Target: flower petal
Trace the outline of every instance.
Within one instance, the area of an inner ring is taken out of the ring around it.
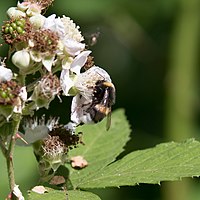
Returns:
[[[51,29],[50,30],[58,33],[61,38],[63,38],[65,33],[64,26],[60,18],[56,18],[56,16],[57,15],[54,14],[50,15],[50,16],[46,18],[44,23],[43,28],[47,29]]]
[[[50,72],[51,72],[51,68],[54,61],[54,56],[50,57],[49,55],[47,58],[46,56],[43,60],[42,58],[42,62],[45,68]]]
[[[80,71],[82,67],[83,67],[87,60],[88,55],[92,52],[88,50],[89,51],[85,51],[81,52],[78,56],[77,55],[71,65],[71,71],[77,74],[80,74]]]
[[[70,78],[69,71],[68,69],[63,69],[61,72],[60,78],[60,82],[64,95],[69,96],[70,96],[69,92],[70,88],[72,88],[74,85],[74,81]]]
[[[72,39],[68,39],[63,41],[65,49],[66,52],[72,56],[75,56],[79,54],[79,53],[85,49],[85,44],[78,42]]]
[[[15,194],[15,198],[16,196],[18,200],[25,200],[25,199],[22,194],[22,193],[19,188],[19,185],[15,185],[13,191],[14,196]]]
[[[78,94],[74,97],[73,98],[71,106],[71,121],[77,124],[78,125],[82,123],[91,123],[92,121],[90,114],[90,113],[87,112],[88,109],[91,105],[91,100],[88,100],[81,95],[79,94]]]
[[[28,100],[27,99],[27,95],[26,86],[22,87],[20,90],[19,97],[24,101]]]
[[[30,51],[30,56],[33,61],[37,62],[41,62],[42,58],[41,54],[38,52],[34,51]],[[31,41],[28,43],[32,44]]]

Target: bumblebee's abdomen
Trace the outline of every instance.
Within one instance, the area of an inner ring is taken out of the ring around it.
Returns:
[[[99,122],[105,118],[111,111],[111,109],[107,107],[100,104],[98,104],[93,106],[92,106],[89,111],[91,118],[93,121],[94,122],[96,123]]]

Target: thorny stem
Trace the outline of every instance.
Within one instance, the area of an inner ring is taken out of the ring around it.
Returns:
[[[22,114],[16,114],[16,118],[13,121],[13,129],[11,135],[7,152],[6,159],[8,175],[10,189],[12,192],[15,186],[15,179],[14,172],[13,157],[15,144],[16,142],[15,135],[18,131],[21,120]],[[25,84],[25,80],[26,76],[22,74],[19,74],[19,78],[18,76],[19,81],[23,87]],[[24,102],[23,103],[24,105]]]
[[[16,138],[15,140],[15,135],[18,131],[21,119],[21,114],[17,114],[15,119],[13,121],[13,127],[9,143],[8,142],[8,147],[7,151],[6,148],[2,149],[2,152],[4,149],[5,155],[8,175],[10,191],[11,190],[12,192],[15,186],[15,179],[14,172],[13,157],[15,144]],[[22,85],[26,84],[25,83],[25,76],[23,75],[19,75],[19,80]]]
[[[15,133],[17,133],[19,126],[21,118],[21,115],[20,117],[19,115],[17,120],[13,122],[13,129],[9,143],[9,145],[6,155],[6,159],[8,175],[10,189],[12,192],[15,186],[14,168],[13,163],[13,156],[15,144]]]

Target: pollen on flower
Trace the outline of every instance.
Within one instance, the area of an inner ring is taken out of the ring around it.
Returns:
[[[94,57],[92,56],[88,56],[87,60],[84,66],[84,69],[87,70],[93,66],[94,66],[94,59],[93,61]]]
[[[80,31],[79,30],[80,27],[75,24],[69,17],[63,16],[61,19],[61,20],[63,23],[66,35],[65,36],[66,38],[64,39],[72,39],[78,42],[80,42],[84,40],[83,36],[82,36]]]
[[[47,56],[52,54],[55,53],[56,49],[57,49],[58,41],[59,38],[57,34],[56,33],[49,30],[39,30],[32,33],[31,42],[32,44],[30,48],[34,51],[47,54]]]

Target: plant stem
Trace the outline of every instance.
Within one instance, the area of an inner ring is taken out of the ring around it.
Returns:
[[[12,127],[12,131],[10,139],[8,146],[8,148],[5,156],[6,158],[7,167],[8,175],[10,189],[12,192],[15,186],[14,166],[13,163],[13,157],[15,145],[16,138],[15,140],[15,135],[18,131],[22,115],[23,114],[14,114],[13,117]],[[19,83],[23,86],[25,85],[25,80],[26,76],[22,74],[19,74],[18,79]]]
[[[13,129],[10,140],[9,145],[6,156],[6,160],[7,166],[8,176],[10,189],[12,192],[15,186],[15,178],[14,173],[13,158],[15,143],[15,135],[18,131],[19,126],[21,118],[21,116],[18,116],[18,120],[17,121],[13,121]]]
[[[0,147],[4,156],[6,157],[7,153],[7,150],[4,142],[3,141],[1,137],[0,138]]]

